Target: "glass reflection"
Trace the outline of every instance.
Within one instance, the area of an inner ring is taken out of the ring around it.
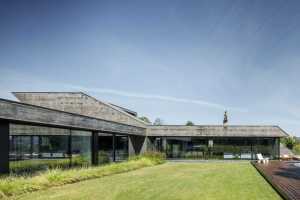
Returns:
[[[9,155],[10,163],[10,171],[15,173],[32,172],[53,168],[67,168],[71,166],[88,166],[91,162],[91,133],[84,131],[71,131],[67,129],[63,129],[46,127],[11,124],[10,127],[10,151]]]
[[[256,159],[256,154],[261,153],[265,157],[272,159],[279,158],[279,144],[278,139],[270,138],[215,138],[193,137],[157,137],[155,138],[151,138],[152,144],[157,151],[165,151],[168,158],[173,159],[246,159],[244,160]]]
[[[99,133],[98,136],[98,163],[101,164],[106,164],[113,161],[113,135],[111,134],[103,133]]]
[[[116,153],[115,151],[116,157],[116,161],[120,161],[127,160],[128,158],[128,136],[116,135],[115,140],[116,140],[115,143],[116,148],[115,146]]]

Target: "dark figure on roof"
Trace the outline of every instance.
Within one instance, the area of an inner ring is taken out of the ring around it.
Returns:
[[[227,111],[225,111],[224,115],[223,124],[227,124],[228,122]]]

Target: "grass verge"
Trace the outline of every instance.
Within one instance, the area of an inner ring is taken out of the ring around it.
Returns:
[[[249,162],[228,162],[186,163],[169,162],[165,164],[152,167],[148,167],[98,179],[93,179],[76,183],[39,191],[19,196],[15,199],[22,200],[82,200],[283,200],[276,192],[264,179]]]
[[[127,162],[109,164],[104,166],[85,168],[79,168],[66,170],[58,169],[49,170],[45,172],[33,177],[23,176],[11,176],[0,179],[0,199],[4,199],[12,196],[16,196],[21,194],[35,191],[45,189],[51,187],[64,185],[90,179],[126,172],[142,168],[156,165],[160,164],[164,162],[164,156],[158,153],[146,153],[145,155],[132,158]]]

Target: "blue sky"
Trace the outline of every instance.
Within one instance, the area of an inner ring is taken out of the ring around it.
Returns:
[[[0,0],[0,98],[15,99],[9,92],[14,91],[83,91],[100,99],[126,107],[148,117],[153,121],[158,116],[167,124],[184,124],[188,119],[197,124],[221,124],[224,110],[229,110],[229,124],[272,124],[279,125],[292,134],[300,136],[300,56],[300,1],[258,0],[248,1],[244,0],[204,1],[98,1],[30,0],[24,1]]]

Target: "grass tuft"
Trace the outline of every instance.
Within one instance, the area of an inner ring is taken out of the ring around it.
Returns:
[[[165,157],[159,153],[149,152],[151,153],[145,153],[145,155],[140,156],[132,157],[126,162],[109,164],[104,166],[92,167],[87,167],[77,168],[66,170],[60,168],[47,170],[46,172],[43,172],[35,176],[25,176],[27,175],[17,176],[13,175],[0,179],[0,199],[4,199],[8,197],[15,196],[25,193],[31,192],[44,189],[51,187],[64,185],[90,179],[102,177],[115,174],[122,173],[146,167],[157,165],[163,163]]]

